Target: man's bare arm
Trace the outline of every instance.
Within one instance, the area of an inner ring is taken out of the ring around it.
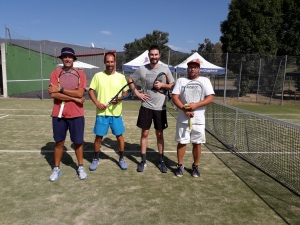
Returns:
[[[61,87],[52,85],[49,85],[48,90],[49,94],[56,93],[62,94],[72,97],[78,98],[82,98],[85,92],[85,89],[80,87],[78,89],[74,90],[63,88],[63,93],[60,93]],[[59,97],[59,100],[63,100],[65,99],[60,99]],[[60,95],[57,96],[60,97]]]

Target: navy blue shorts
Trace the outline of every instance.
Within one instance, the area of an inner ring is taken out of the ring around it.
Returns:
[[[168,126],[166,112],[166,110],[154,110],[146,108],[142,106],[141,105],[139,112],[138,120],[137,121],[137,125],[139,128],[149,130],[151,126],[153,119],[155,131],[156,130],[162,130],[167,128]]]
[[[84,129],[85,121],[84,117],[68,118],[64,118],[52,117],[53,137],[56,143],[65,140],[66,138],[67,132],[69,129],[70,137],[71,141],[76,144],[80,144],[83,143],[84,139]]]

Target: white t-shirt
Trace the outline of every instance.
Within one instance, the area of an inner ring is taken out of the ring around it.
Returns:
[[[184,88],[189,81],[192,81],[184,76],[183,78],[179,78],[176,82],[172,92],[172,94],[180,94],[179,98],[182,103],[185,104],[187,103],[183,95]],[[203,86],[203,92],[204,98],[209,95],[215,94],[211,83],[209,79],[205,77],[200,77],[195,80],[200,81]],[[205,107],[200,107],[194,110],[193,124],[205,124],[205,111],[206,107],[204,106]],[[183,110],[178,109],[178,110],[177,122],[188,123],[189,118],[186,115]]]

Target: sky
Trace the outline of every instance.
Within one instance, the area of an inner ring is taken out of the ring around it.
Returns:
[[[156,30],[169,33],[169,41],[167,45],[174,50],[189,53],[193,50],[198,50],[198,43],[204,43],[204,39],[207,38],[213,43],[219,42],[221,34],[220,29],[220,23],[227,19],[229,5],[232,0],[192,0],[188,1],[176,0],[152,0],[148,1],[142,0],[74,0],[70,1],[56,0],[47,1],[39,0],[0,0],[0,38],[5,38],[5,27],[9,28],[12,38],[20,39],[43,40],[55,41],[90,47],[91,47],[93,42],[94,47],[120,51],[124,51],[124,45],[132,42],[136,39],[142,38]]]

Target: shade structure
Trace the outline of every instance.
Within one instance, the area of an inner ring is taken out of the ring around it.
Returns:
[[[99,67],[86,63],[80,61],[76,61],[73,63],[73,67],[75,68],[82,69],[88,69],[99,68]],[[63,64],[58,64],[59,67],[63,67]]]
[[[129,62],[123,65],[123,71],[128,72],[133,72],[138,69],[141,65],[149,64],[150,62],[148,56],[148,50],[145,51],[145,52],[136,58]],[[159,60],[159,64],[169,67],[170,71],[174,72],[174,67],[166,64],[160,61]]]
[[[206,60],[196,52],[193,54],[181,63],[176,66],[175,67],[177,73],[186,73],[187,71],[187,63],[192,60],[197,59],[200,61],[200,74],[225,74],[225,68],[217,66],[211,63]]]

